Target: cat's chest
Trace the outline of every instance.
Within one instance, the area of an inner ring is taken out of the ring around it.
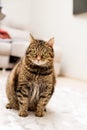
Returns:
[[[29,81],[29,83],[30,89],[40,91],[38,92],[42,92],[46,87],[46,81],[41,77],[35,76],[37,77],[33,77],[31,81]]]
[[[34,79],[32,79],[31,83],[30,83],[32,87],[34,87],[35,89],[35,87],[40,89],[41,88],[46,86],[46,82],[42,79],[37,78],[39,79],[36,78]]]
[[[46,80],[42,77],[44,76],[35,75],[31,75],[30,77],[29,75],[29,80],[27,80],[33,83],[33,84],[37,84],[38,85],[42,83],[42,82],[46,82],[43,80]]]
[[[40,89],[38,90],[42,91],[47,87],[47,83],[48,85],[51,80],[52,79],[48,77],[50,76],[45,76],[37,74],[38,75],[29,73],[27,77],[24,78],[27,80],[28,86],[31,87],[29,88],[33,90],[36,89]],[[49,80],[50,80],[50,81],[49,82]]]
[[[40,95],[42,94],[40,93],[43,93],[45,91],[46,87],[46,83],[45,82],[41,82],[41,80],[32,80],[32,82],[29,82],[29,84],[30,90],[29,88],[30,92],[29,90],[30,94],[30,102],[32,102],[34,100],[38,100]]]

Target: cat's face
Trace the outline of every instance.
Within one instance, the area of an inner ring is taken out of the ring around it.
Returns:
[[[34,39],[31,35],[31,42],[29,48],[27,50],[26,54],[30,61],[35,64],[39,66],[42,66],[50,63],[53,62],[54,54],[53,49],[52,45],[53,46],[54,39],[53,38],[51,39],[47,42],[40,40],[38,40]]]

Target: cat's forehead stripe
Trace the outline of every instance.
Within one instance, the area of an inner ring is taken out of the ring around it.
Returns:
[[[46,42],[42,40],[38,40],[40,44],[41,43],[45,43]]]
[[[38,44],[36,44],[36,48],[41,50],[45,49],[45,48],[44,44],[45,46],[45,41],[41,40],[37,40],[37,41]]]

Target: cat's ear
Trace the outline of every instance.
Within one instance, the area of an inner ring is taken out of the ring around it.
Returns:
[[[54,37],[52,38],[47,42],[50,47],[53,47],[54,43]]]
[[[30,43],[34,42],[35,40],[33,36],[32,35],[31,33],[30,36]]]

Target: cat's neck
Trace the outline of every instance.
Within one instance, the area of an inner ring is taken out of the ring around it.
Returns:
[[[26,69],[32,73],[32,74],[39,75],[44,75],[42,76],[50,75],[53,71],[53,64],[45,66],[39,66],[35,64],[33,64],[33,63],[29,61],[30,62],[26,62]]]

